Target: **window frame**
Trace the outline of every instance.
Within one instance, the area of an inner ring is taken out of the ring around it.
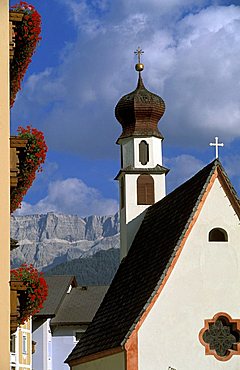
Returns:
[[[154,178],[149,174],[142,174],[138,176],[137,181],[137,205],[149,205],[149,206],[155,203],[155,187]]]
[[[216,242],[218,243],[227,242],[229,241],[228,234],[226,230],[220,227],[215,227],[211,229],[208,234],[208,242],[212,243]],[[215,233],[218,236],[211,235]],[[222,234],[222,238],[221,236]]]
[[[24,334],[22,336],[22,354],[27,355],[28,351],[28,343],[27,336],[28,335]]]

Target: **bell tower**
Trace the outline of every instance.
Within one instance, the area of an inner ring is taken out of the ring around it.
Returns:
[[[119,182],[120,194],[120,239],[121,259],[126,256],[136,233],[141,223],[147,208],[165,196],[166,192],[165,185],[165,176],[168,171],[162,164],[162,145],[163,137],[158,128],[158,123],[165,111],[165,104],[162,98],[146,89],[143,82],[141,74],[144,68],[140,58],[143,52],[139,47],[135,53],[138,57],[138,62],[135,67],[139,75],[138,78],[137,88],[132,92],[122,97],[117,104],[115,110],[115,116],[122,126],[122,132],[116,143],[120,145],[121,159],[121,168],[116,178]]]

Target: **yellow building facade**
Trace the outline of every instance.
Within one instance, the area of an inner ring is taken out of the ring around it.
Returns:
[[[10,370],[32,370],[32,337],[31,330],[32,332],[31,324],[31,320],[28,320],[25,324],[20,326],[15,333],[11,336],[10,357]]]
[[[0,363],[0,370],[9,370],[10,346],[10,289],[9,285],[10,275],[10,194],[10,140],[9,142],[10,132],[9,93],[9,4],[8,0],[1,0],[0,5],[0,90],[0,259],[1,263],[0,282],[0,329],[1,333],[0,338],[0,346],[1,350]]]

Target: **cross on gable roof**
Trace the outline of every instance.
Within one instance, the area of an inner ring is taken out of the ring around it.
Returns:
[[[83,357],[109,350],[122,349],[142,315],[148,308],[165,277],[175,257],[184,243],[184,238],[191,227],[194,215],[204,201],[213,181],[217,176],[224,189],[236,213],[240,217],[240,210],[238,198],[232,186],[219,161],[215,160],[200,171],[193,177],[164,198],[150,207],[147,212],[127,256],[122,262],[100,307],[82,339],[76,346],[66,361],[71,365],[84,361]]]

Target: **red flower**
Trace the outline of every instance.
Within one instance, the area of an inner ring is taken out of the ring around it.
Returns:
[[[10,106],[12,107],[14,103],[16,96],[17,92],[21,89],[21,83],[28,67],[31,61],[31,58],[34,53],[36,48],[38,44],[41,39],[40,35],[41,31],[41,18],[39,14],[34,7],[26,2],[21,2],[11,7],[11,11],[23,13],[23,21],[16,24],[16,33],[15,31],[16,46],[14,52],[14,58],[11,64],[10,73],[10,89],[11,93]]]
[[[18,176],[18,186],[11,191],[11,196],[10,211],[11,213],[17,209],[21,204],[23,198],[26,193],[31,186],[36,176],[36,172],[42,172],[42,165],[45,161],[47,149],[48,149],[44,139],[44,136],[42,132],[28,125],[26,128],[20,127],[18,129],[19,134],[17,135],[21,138],[29,140],[25,149],[24,158],[21,159],[20,164],[20,172]]]
[[[28,266],[25,264],[17,269],[11,270],[11,280],[17,280],[21,281],[27,286],[27,290],[20,294],[19,301],[20,299],[20,313],[19,324],[23,324],[28,318],[38,312],[43,306],[43,302],[47,299],[48,289],[45,279],[41,276],[43,275],[37,271],[32,265]]]

